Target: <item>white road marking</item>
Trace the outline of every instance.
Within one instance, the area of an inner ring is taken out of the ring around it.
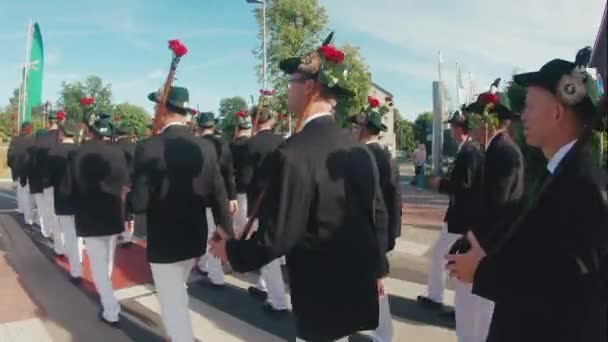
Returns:
[[[0,324],[0,341],[6,341],[10,342],[25,341],[48,342],[54,342],[46,329],[43,322],[37,318]]]

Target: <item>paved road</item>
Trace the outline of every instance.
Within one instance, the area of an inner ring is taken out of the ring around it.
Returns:
[[[10,240],[10,247],[4,246],[10,260],[15,260],[13,269],[24,284],[25,292],[39,311],[32,315],[34,320],[27,321],[50,341],[94,341],[98,340],[127,341],[162,341],[163,331],[160,319],[158,300],[153,288],[149,269],[145,261],[145,241],[130,249],[118,249],[113,280],[122,308],[122,331],[117,331],[107,328],[96,321],[98,306],[93,284],[86,282],[78,288],[68,282],[65,261],[53,257],[49,243],[36,230],[22,227],[22,219],[11,210],[16,207],[10,183],[2,183],[0,187],[0,233],[0,242]],[[453,322],[440,318],[435,313],[416,306],[415,297],[425,290],[428,251],[437,236],[448,198],[426,191],[419,192],[408,185],[409,165],[403,165],[404,234],[398,240],[396,249],[391,254],[391,276],[384,282],[389,294],[395,332],[395,341],[419,341],[440,342],[455,341]],[[248,296],[246,290],[256,279],[256,274],[239,275],[231,274],[227,276],[227,286],[220,290],[210,287],[207,281],[194,273],[189,280],[190,306],[196,337],[202,341],[293,341],[293,319],[290,314],[279,319],[266,316],[260,309],[261,304]],[[24,324],[22,320],[4,319],[0,311],[0,342],[4,330],[27,331],[13,325]],[[352,337],[350,341],[368,341],[363,334]],[[85,258],[85,277],[88,273],[88,262]],[[20,305],[31,310],[27,300]],[[450,301],[454,293],[448,291],[447,297]],[[23,339],[7,339],[7,341],[30,341]]]

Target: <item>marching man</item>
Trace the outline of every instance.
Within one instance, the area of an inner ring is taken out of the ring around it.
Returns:
[[[156,103],[155,125],[159,127],[158,134],[138,144],[135,152],[133,184],[130,196],[131,203],[134,213],[147,213],[147,255],[161,307],[162,320],[169,338],[174,342],[192,342],[194,338],[188,305],[189,300],[186,284],[196,260],[205,253],[208,231],[205,208],[211,208],[217,229],[232,235],[232,228],[228,199],[215,148],[208,140],[194,136],[190,127],[186,125],[186,115],[192,111],[187,106],[189,95],[187,88],[172,86],[167,94],[166,103],[161,102],[162,92],[150,94],[148,98]]]
[[[233,216],[239,210],[236,198],[236,191],[234,179],[233,161],[230,149],[228,143],[221,138],[215,135],[215,125],[216,127],[215,115],[211,112],[201,112],[197,118],[197,122],[200,129],[200,136],[205,140],[212,144],[216,152],[219,165],[223,180],[230,203],[230,212]],[[199,260],[198,265],[198,270],[205,275],[207,275],[212,284],[216,286],[223,286],[225,282],[224,277],[221,260],[206,252]],[[212,237],[216,227],[215,221],[211,207],[207,207],[206,212],[208,232],[208,240]],[[208,243],[206,247],[208,250]]]
[[[259,228],[255,237],[246,241],[218,235],[212,242],[211,253],[229,262],[236,272],[248,272],[256,269],[286,254],[291,288],[291,296],[296,324],[296,341],[346,341],[349,335],[365,330],[372,330],[378,328],[380,279],[386,246],[387,216],[379,185],[378,174],[372,154],[357,142],[352,135],[337,125],[332,114],[338,96],[353,95],[344,85],[344,78],[349,72],[343,68],[344,54],[330,44],[333,33],[317,51],[303,58],[291,58],[281,63],[281,69],[289,75],[288,110],[298,116],[298,132],[266,158],[268,184],[258,198],[260,205],[253,208],[251,217],[259,219]]]
[[[59,225],[59,236],[55,235],[56,244],[59,239],[64,244],[61,247],[66,253],[69,262],[71,281],[77,283],[81,282],[82,272],[82,258],[84,246],[82,237],[77,237],[74,215],[76,211],[75,207],[75,203],[71,200],[72,192],[71,176],[72,172],[69,167],[76,153],[78,146],[73,139],[78,132],[78,126],[75,121],[69,120],[59,126],[59,134],[60,142],[50,151],[49,160],[51,184],[54,190],[54,207],[53,209],[57,216]]]
[[[113,327],[118,327],[120,308],[112,288],[111,277],[113,271],[115,250],[118,235],[124,231],[124,192],[129,180],[129,172],[123,151],[111,143],[113,129],[109,115],[102,114],[97,117],[93,113],[88,130],[89,139],[79,147],[71,163],[71,172],[74,178],[68,182],[71,186],[72,202],[75,206],[75,220],[77,235],[84,238],[90,262],[92,276],[101,300],[103,309],[100,315],[100,320]]]
[[[255,135],[249,140],[249,161],[253,170],[253,178],[247,190],[248,207],[248,217],[252,217],[252,211],[255,205],[254,201],[258,198],[268,180],[269,170],[264,169],[266,158],[280,146],[284,141],[283,137],[271,131],[276,123],[274,118],[275,114],[270,108],[257,106],[251,109],[251,116],[254,123]],[[288,300],[281,267],[281,257],[268,263],[261,268],[259,277],[256,286],[249,287],[248,291],[251,296],[259,299],[265,302],[263,309],[267,312],[273,314],[278,314],[285,313],[288,309]],[[258,224],[256,220],[253,225]]]

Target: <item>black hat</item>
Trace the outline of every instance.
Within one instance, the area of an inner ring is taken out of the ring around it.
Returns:
[[[120,136],[127,136],[131,134],[132,132],[132,130],[130,126],[125,123],[121,123],[118,127],[115,128],[115,135]]]
[[[470,121],[468,117],[468,113],[466,113],[463,109],[462,111],[458,111],[454,112],[446,122],[452,125],[460,127],[467,129],[470,129]]]
[[[271,109],[263,105],[261,109],[260,110],[259,106],[254,106],[250,111],[252,119],[252,120],[256,121],[255,120],[256,115],[259,115],[258,122],[259,123],[264,123],[275,117],[275,112]]]
[[[351,97],[355,95],[353,91],[347,88],[347,81],[349,72],[344,63],[344,52],[338,50],[331,44],[334,34],[332,31],[324,41],[321,47],[317,50],[304,57],[291,57],[281,61],[279,67],[283,72],[290,75],[296,73],[300,73],[311,79],[317,80],[329,88],[333,90],[336,96],[347,97]]]
[[[60,127],[60,129],[65,137],[73,137],[77,135],[79,129],[78,124],[79,123],[73,120],[67,120],[67,121],[63,123]]]
[[[106,114],[99,114],[98,116],[94,116],[89,120],[92,120],[92,124],[89,125],[90,129],[97,134],[104,137],[111,137],[113,134],[113,126],[110,115]]]
[[[587,122],[592,120],[595,110],[595,106],[589,94],[594,88],[590,77],[585,70],[590,61],[591,53],[591,47],[586,47],[578,52],[574,63],[560,59],[555,59],[543,65],[539,71],[520,74],[514,76],[514,82],[526,87],[535,86],[543,88],[554,95],[565,105],[570,107],[576,112]]]
[[[517,115],[511,110],[510,101],[507,94],[503,92],[499,92],[498,89],[501,79],[497,78],[490,87],[489,91],[479,94],[475,102],[465,106],[463,106],[463,110],[467,113],[482,114],[496,114],[499,120],[513,120]]]
[[[197,117],[197,122],[200,127],[205,128],[211,128],[215,126],[216,124],[215,118],[215,114],[212,112],[201,112]]]
[[[189,95],[187,88],[182,87],[172,86],[167,97],[166,106],[171,111],[179,114],[186,115],[194,112],[194,110],[188,107]],[[149,100],[157,103],[159,102],[162,94],[162,88],[159,91],[149,94],[148,97]]]

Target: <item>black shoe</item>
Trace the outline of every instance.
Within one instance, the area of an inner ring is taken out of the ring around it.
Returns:
[[[197,272],[199,274],[204,277],[208,277],[208,272],[202,270],[198,267],[195,267],[195,269]]]
[[[253,287],[249,287],[248,290],[249,295],[257,299],[264,301],[266,300],[268,296],[267,292],[257,289],[259,288]]]
[[[102,313],[100,312],[98,315],[99,320],[110,327],[115,329],[119,329],[120,327],[120,323],[119,321],[113,322],[109,321],[104,318]]]
[[[425,296],[418,296],[417,298],[417,302],[421,305],[431,309],[436,309],[438,310],[443,308],[443,304],[441,303],[436,302],[429,298]]]
[[[82,278],[80,277],[76,277],[70,276],[69,280],[72,284],[76,285],[80,285],[82,282]]]
[[[284,315],[288,313],[288,310],[286,309],[281,309],[281,310],[273,308],[271,304],[269,303],[265,303],[262,308],[264,312],[271,315],[280,316]]]
[[[441,317],[445,319],[455,320],[455,312],[453,307],[446,307],[444,306],[441,310],[439,314],[440,316]]]
[[[120,244],[120,247],[123,248],[129,248],[133,246],[134,244],[134,242],[130,241],[126,242],[124,242]]]

